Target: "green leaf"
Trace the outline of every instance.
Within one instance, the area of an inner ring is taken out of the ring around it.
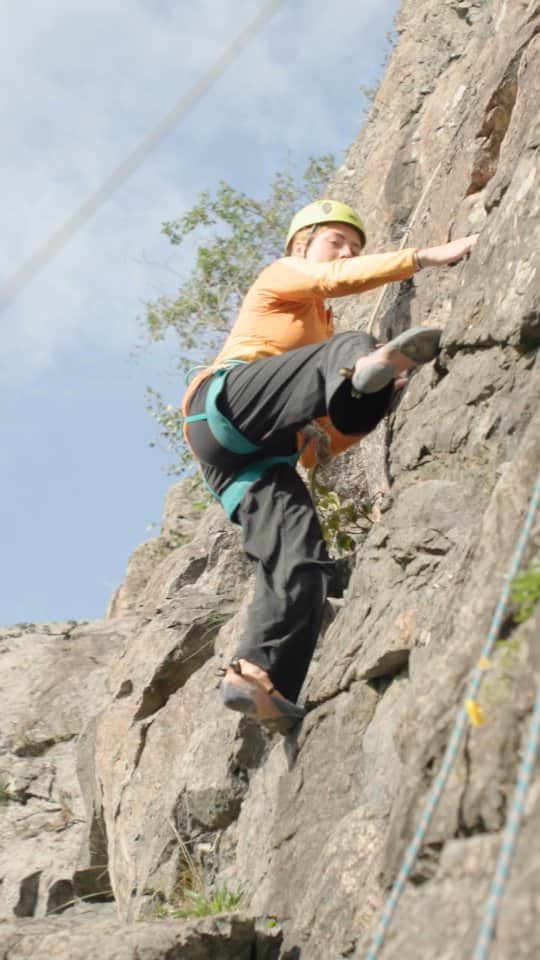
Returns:
[[[536,566],[520,573],[513,579],[511,590],[511,600],[515,608],[514,619],[517,623],[526,622],[533,614],[537,605],[540,601],[540,566]]]

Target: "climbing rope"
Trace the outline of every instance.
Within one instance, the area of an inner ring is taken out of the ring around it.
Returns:
[[[418,211],[421,207],[426,196],[442,164],[442,159],[436,166],[425,187],[416,205],[402,236],[402,240],[398,249],[399,250],[403,249],[409,237],[416,219]],[[367,332],[372,333],[375,321],[380,307],[387,292],[387,288],[383,287],[380,294],[370,319],[367,326]]]
[[[533,525],[540,500],[540,477],[539,473],[515,550],[480,658],[470,676],[465,701],[460,710],[444,755],[441,768],[431,788],[416,832],[405,854],[403,862],[391,892],[387,900],[367,954],[365,960],[376,960],[379,954],[399,900],[425,838],[428,828],[456,759],[461,742],[471,717],[471,709],[475,704],[486,666],[500,632],[510,594],[512,582],[519,568]],[[490,897],[489,909],[494,924],[497,903],[493,908]],[[473,960],[480,960],[486,955],[481,953]],[[498,874],[493,882],[498,884],[500,879]],[[513,825],[512,830],[517,832],[517,828]]]
[[[486,960],[494,934],[499,906],[509,874],[512,859],[524,813],[526,797],[535,766],[540,740],[540,689],[537,693],[535,705],[531,719],[523,757],[519,768],[517,781],[512,802],[503,833],[499,855],[474,953],[473,960]]]
[[[194,107],[274,15],[286,0],[270,0],[233,40],[225,50],[203,74],[180,98],[172,108],[144,137],[129,154],[75,212],[59,227],[47,239],[11,276],[0,290],[0,309],[15,297],[41,268],[45,266],[70,240],[75,234],[128,178],[174,128],[187,111]]]

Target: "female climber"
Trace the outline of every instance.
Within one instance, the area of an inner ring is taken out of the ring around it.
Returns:
[[[324,298],[347,296],[411,277],[420,269],[454,264],[472,251],[477,234],[434,247],[362,256],[367,237],[360,216],[348,206],[335,200],[320,200],[300,210],[293,218],[286,241],[286,255],[264,269],[247,293],[233,327],[217,359],[191,382],[183,401],[185,433],[206,482],[233,521],[242,527],[244,549],[255,567],[255,587],[244,634],[220,685],[223,705],[251,717],[268,728],[287,733],[306,713],[297,702],[319,632],[332,567],[311,497],[295,468],[299,456],[306,465],[313,464],[313,440],[307,441],[302,432],[315,420],[325,429],[334,456],[373,430],[387,412],[395,388],[403,385],[409,370],[436,357],[441,330],[416,326],[381,346],[363,331],[334,332],[331,313]]]

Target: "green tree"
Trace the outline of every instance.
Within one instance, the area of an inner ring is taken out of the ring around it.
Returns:
[[[310,161],[303,175],[297,179],[290,171],[276,174],[271,182],[268,196],[261,200],[253,198],[221,181],[215,193],[202,192],[194,206],[179,218],[163,224],[162,231],[175,247],[190,241],[196,245],[194,266],[174,297],[162,296],[146,305],[145,329],[150,342],[162,341],[172,333],[176,341],[178,354],[177,367],[184,374],[195,365],[204,365],[215,356],[234,320],[245,293],[263,267],[283,254],[283,243],[290,220],[297,209],[322,195],[335,168],[334,158],[329,154]],[[165,402],[160,392],[149,386],[147,390],[148,408],[158,423],[161,439],[174,458],[169,473],[178,473],[185,467],[188,457],[181,434],[179,412]]]

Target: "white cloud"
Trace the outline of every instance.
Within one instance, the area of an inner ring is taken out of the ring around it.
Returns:
[[[224,177],[241,186],[244,179],[262,186],[271,169],[282,164],[288,150],[301,164],[308,155],[344,148],[343,137],[353,136],[361,114],[358,86],[376,70],[383,55],[371,39],[376,24],[386,20],[398,3],[344,0],[331,6],[301,0],[287,4],[157,151],[3,313],[3,375],[34,375],[69,350],[100,348],[123,351],[133,342],[140,301],[154,294],[158,275],[137,260],[144,249],[164,260],[169,249],[159,235],[160,223],[190,205],[199,191]],[[2,164],[4,248],[0,256],[1,275],[5,278],[48,237],[103,181],[264,4],[243,0],[204,0],[192,5],[145,0],[57,0],[53,8],[36,0],[11,6],[0,40],[1,85],[0,94],[4,134]],[[163,287],[173,283],[164,273]]]

